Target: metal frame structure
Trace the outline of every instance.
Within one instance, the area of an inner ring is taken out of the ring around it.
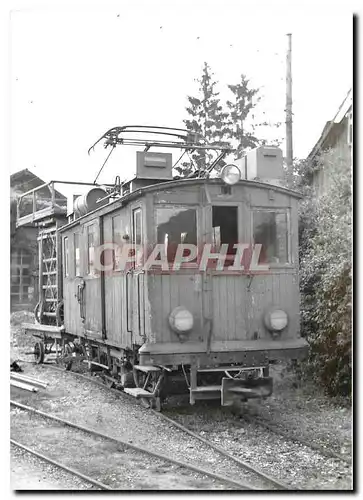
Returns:
[[[184,129],[154,126],[132,125],[128,125],[111,128],[107,131],[88,149],[88,155],[93,148],[104,139],[104,148],[111,146],[112,149],[105,161],[100,170],[101,171],[114,149],[117,145],[140,146],[144,146],[144,152],[149,151],[151,147],[168,148],[177,148],[192,152],[202,150],[221,151],[217,157],[207,169],[203,171],[204,175],[209,174],[222,159],[229,153],[233,152],[233,148],[226,146],[206,144],[206,140],[201,134]],[[138,134],[170,136],[175,138],[175,140],[153,140],[152,138],[126,137],[129,133]],[[200,177],[203,172],[199,172]]]

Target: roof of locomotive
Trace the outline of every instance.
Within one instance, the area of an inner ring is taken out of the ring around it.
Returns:
[[[101,211],[104,213],[108,213],[126,205],[138,198],[148,193],[161,190],[195,185],[214,184],[226,185],[222,179],[218,178],[207,179],[205,178],[186,178],[163,182],[143,187],[125,195],[104,206],[97,208],[61,227],[59,230],[62,231],[76,225],[83,220],[91,215]],[[235,185],[242,185],[250,187],[267,189],[277,191],[290,196],[301,199],[303,196],[297,192],[284,187],[258,181],[245,180],[241,180]]]

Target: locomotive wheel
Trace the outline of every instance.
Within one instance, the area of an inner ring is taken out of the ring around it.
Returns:
[[[34,346],[34,356],[36,364],[40,364],[43,363],[45,354],[45,349],[44,344],[41,340],[40,342],[36,342]]]
[[[72,349],[70,345],[69,344],[65,344],[62,348],[61,356],[59,362],[64,366],[65,370],[69,371],[71,369],[73,361],[72,359],[66,361],[65,358],[71,356],[72,354]]]

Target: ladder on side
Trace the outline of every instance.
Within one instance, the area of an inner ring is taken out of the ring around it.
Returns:
[[[62,280],[61,242],[57,229],[65,223],[58,219],[52,219],[49,223],[39,228],[38,242],[39,254],[39,301],[36,308],[35,314],[38,322],[47,325],[61,326],[63,322]]]

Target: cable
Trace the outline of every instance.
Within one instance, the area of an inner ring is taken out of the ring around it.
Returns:
[[[94,184],[96,184],[97,180],[103,169],[105,165],[115,148],[115,145],[113,145],[111,150],[103,164],[100,169],[97,175],[95,181],[94,179]]]
[[[187,151],[188,150],[184,150],[184,151],[177,161],[176,162],[172,167],[173,170],[185,154]]]

